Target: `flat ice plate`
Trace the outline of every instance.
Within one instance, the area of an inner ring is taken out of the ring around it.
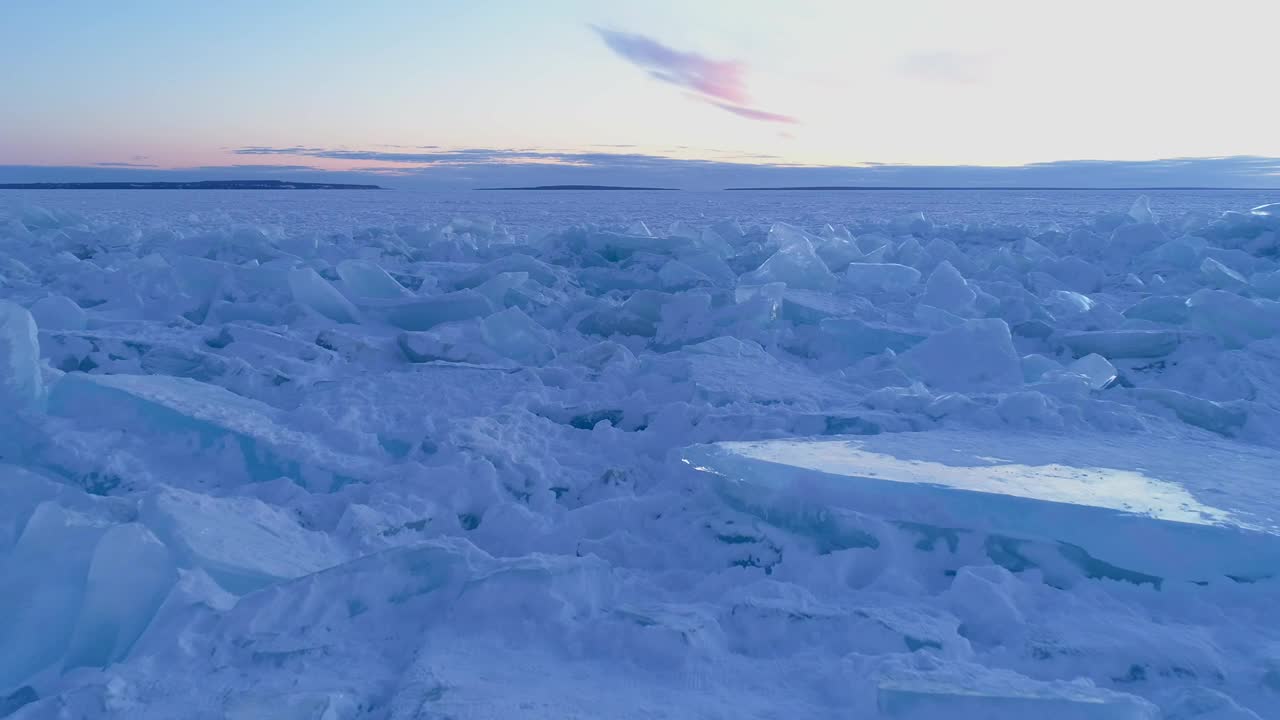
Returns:
[[[1280,453],[1266,448],[1227,442],[1128,436],[998,434],[952,430],[855,437],[719,443],[685,448],[684,461],[719,478],[719,488],[738,504],[764,515],[799,508],[839,507],[892,520],[1078,545],[1095,558],[1122,568],[1163,577],[1203,579],[1226,575],[1249,578],[1269,577],[1280,571],[1280,506],[1276,492],[1280,479]]]

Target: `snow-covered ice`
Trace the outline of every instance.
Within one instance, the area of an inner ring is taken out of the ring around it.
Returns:
[[[0,718],[685,718],[1280,718],[1280,501],[1280,216],[1273,193],[968,192],[904,193],[161,193],[0,194]]]

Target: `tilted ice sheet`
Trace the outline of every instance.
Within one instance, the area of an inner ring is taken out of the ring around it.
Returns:
[[[1099,560],[1153,576],[1200,580],[1222,576],[1258,578],[1280,575],[1280,502],[1276,502],[1270,482],[1280,470],[1280,452],[1222,442],[1175,443],[1153,439],[1003,434],[998,437],[971,432],[937,431],[873,436],[869,438],[732,442],[686,449],[685,462],[721,477],[719,484],[728,495],[767,518],[771,511],[804,505],[833,505],[898,521],[1078,545]]]

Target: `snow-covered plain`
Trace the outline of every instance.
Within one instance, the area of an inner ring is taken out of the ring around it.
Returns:
[[[393,718],[1280,718],[1280,581],[1272,568],[1280,459],[1280,204],[1268,193],[1018,193],[248,193],[123,191],[0,194],[0,718]],[[885,480],[892,492],[832,485],[840,477]],[[965,463],[939,462],[939,452],[964,451]]]

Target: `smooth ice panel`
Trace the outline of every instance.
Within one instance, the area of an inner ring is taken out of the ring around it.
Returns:
[[[1091,389],[1098,390],[1104,389],[1116,381],[1118,376],[1116,368],[1102,356],[1095,354],[1090,354],[1077,360],[1067,367],[1068,371],[1082,376],[1086,379]]]
[[[27,409],[37,406],[43,395],[43,386],[36,324],[30,312],[23,307],[7,301],[0,301],[0,407],[8,408]]]
[[[1013,346],[1010,330],[1004,321],[999,319],[983,319],[971,321],[929,337],[903,354],[903,361],[916,371],[921,379],[933,387],[951,391],[965,391],[994,387],[1017,387],[1022,381],[1022,371],[1019,357]]]
[[[492,302],[482,294],[474,290],[463,290],[443,295],[420,298],[390,305],[383,309],[387,322],[400,329],[410,331],[423,331],[445,322],[461,321],[484,316],[493,312],[495,308]]]
[[[1160,717],[1159,709],[1143,699],[1082,683],[1041,682],[1002,671],[963,674],[954,671],[947,673],[928,673],[885,677],[877,685],[877,700],[881,718],[897,720],[1026,720],[1156,720]]]
[[[1262,299],[1250,299],[1222,290],[1201,289],[1192,294],[1187,301],[1191,325],[1195,328],[1218,338],[1227,348],[1241,348],[1256,340],[1273,337],[1280,332],[1280,302]]]
[[[204,569],[229,592],[244,593],[282,579],[294,578],[336,565],[344,559],[327,535],[303,528],[286,512],[252,498],[217,498],[167,487],[146,500],[141,511],[142,519],[187,563]]]
[[[239,396],[220,387],[185,378],[156,375],[93,375],[70,373],[59,380],[50,392],[49,409],[51,414],[95,420],[107,409],[112,409],[115,419],[131,418],[154,429],[169,432],[195,431],[203,435],[218,435],[228,432],[252,435],[274,427],[273,409],[264,403]]]
[[[288,277],[289,286],[296,301],[311,308],[318,313],[338,323],[359,323],[359,315],[355,307],[330,284],[309,267],[291,271]]]
[[[921,302],[956,313],[963,313],[972,305],[976,298],[976,294],[956,268],[950,262],[943,260],[930,276],[926,285],[926,290]]]
[[[889,263],[854,263],[849,265],[846,271],[847,284],[856,292],[863,293],[902,292],[914,286],[921,280],[921,273],[913,267]]]
[[[783,281],[788,287],[815,290],[831,290],[836,284],[836,279],[815,252],[810,242],[802,237],[794,242],[783,246],[756,270],[743,276],[741,280],[744,284],[757,285]]]
[[[1135,358],[1157,358],[1165,356],[1176,350],[1181,340],[1180,334],[1174,331],[1158,330],[1101,330],[1063,333],[1061,337],[1062,343],[1077,356],[1095,354],[1112,359]]]
[[[890,434],[847,440],[789,440],[725,443],[687,448],[685,461],[719,477],[718,484],[731,501],[767,518],[837,507],[905,522],[1077,545],[1099,560],[1126,569],[1156,576],[1199,580],[1225,576],[1256,578],[1280,573],[1280,506],[1269,486],[1280,470],[1280,452],[1219,441],[1174,442],[1138,436],[1120,438],[1003,434],[999,438],[960,431]]]
[[[349,259],[338,263],[336,270],[343,283],[353,296],[364,298],[394,299],[409,296],[408,291],[377,265],[369,261]]]
[[[71,299],[62,295],[50,295],[34,302],[29,309],[39,328],[46,330],[83,330],[86,326],[87,319],[85,311]]]
[[[65,375],[53,386],[49,400],[49,412],[87,424],[126,429],[132,432],[168,436],[191,434],[198,438],[202,447],[210,448],[229,440],[235,442],[243,455],[245,471],[251,480],[264,481],[284,476],[300,481],[305,467],[319,468],[348,477],[359,477],[368,472],[369,464],[334,451],[308,435],[283,426],[275,409],[262,402],[242,397],[220,387],[185,378],[156,375],[91,375],[77,372]]]
[[[103,666],[123,659],[147,626],[178,577],[170,552],[144,527],[134,522],[109,528],[98,543],[89,565],[84,599],[65,663],[66,669],[81,666]]]
[[[106,529],[101,521],[45,501],[36,508],[9,556],[0,561],[0,573],[4,586],[0,598],[0,689],[16,686],[62,658],[73,631],[85,591],[86,577],[95,546]]]

